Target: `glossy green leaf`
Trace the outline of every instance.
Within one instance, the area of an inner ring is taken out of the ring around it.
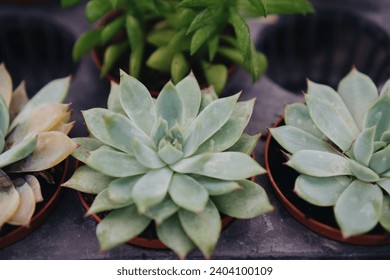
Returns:
[[[172,216],[174,214],[179,210],[179,207],[174,203],[170,197],[171,196],[166,196],[163,201],[158,204],[155,206],[150,208],[145,211],[145,215],[150,218],[154,220],[155,220],[156,224],[159,225],[168,218]]]
[[[105,25],[101,34],[101,43],[104,44],[105,44],[119,32],[123,27],[125,23],[125,16],[120,16]]]
[[[215,92],[219,95],[223,90],[227,81],[228,74],[228,70],[226,66],[222,64],[213,64],[202,61],[202,66],[206,80],[209,85],[213,85],[215,89]]]
[[[382,211],[381,214],[379,221],[382,227],[386,229],[389,233],[390,231],[390,198],[388,195],[383,197]]]
[[[219,2],[213,1],[215,2],[208,0],[182,0],[178,5],[178,7],[185,8],[198,8],[207,7],[213,4],[215,5]]]
[[[187,31],[187,35],[188,34],[201,29],[202,27],[211,26],[215,26],[217,22],[216,19],[218,19],[223,11],[220,6],[216,6],[212,7],[209,7],[199,12],[192,22]]]
[[[375,141],[379,141],[383,133],[390,130],[390,121],[389,123],[390,115],[390,94],[386,95],[381,95],[371,106],[367,113],[366,113],[363,125],[363,128],[368,128],[376,125]]]
[[[142,176],[133,176],[131,177],[121,178],[111,181],[107,189],[108,193],[108,196],[111,201],[122,204],[125,203],[129,203],[129,204],[133,202],[132,196],[132,192],[133,188],[138,181],[141,177]]]
[[[121,59],[123,55],[129,47],[128,42],[119,42],[121,43],[113,44],[109,45],[105,50],[104,54],[103,63],[101,71],[101,77],[103,77],[110,71],[111,71],[120,58]]]
[[[251,181],[247,180],[242,180],[238,182],[242,188],[224,195],[216,196],[212,198],[215,204],[220,212],[233,217],[243,219],[248,219],[256,217],[260,215],[271,211],[274,209],[269,200],[267,195],[265,191],[262,187],[255,183]]]
[[[349,159],[342,156],[331,153],[318,151],[306,150],[301,150],[294,154],[286,164],[301,173],[312,176],[321,177],[331,177],[341,175],[353,175],[350,166]]]
[[[350,184],[344,192],[340,196],[336,203],[334,210],[335,216],[339,226],[340,226],[342,233],[345,238],[355,235],[365,233],[371,230],[378,223],[381,213],[383,198],[382,192],[377,186],[356,180]]]
[[[154,206],[163,201],[168,192],[168,189],[170,185],[172,176],[172,170],[168,168],[160,168],[162,169],[152,170],[147,173],[141,178],[138,181],[133,188],[132,193],[132,197],[134,201],[137,206],[138,211],[141,213],[145,213],[146,210]]]
[[[3,100],[7,108],[10,106],[12,97],[12,79],[10,75],[5,67],[4,63],[0,63],[0,99],[3,98]]]
[[[108,98],[107,103],[107,107],[110,111],[124,115],[126,115],[126,114],[122,106],[120,99],[120,88],[118,84],[114,82],[111,82],[111,89]]]
[[[171,62],[175,53],[175,52],[166,46],[163,46],[158,48],[150,55],[151,56],[147,59],[146,64],[147,66],[153,69],[158,70],[164,73],[170,73],[171,66]]]
[[[380,174],[390,170],[390,145],[384,149],[374,153],[371,158],[369,166],[373,170],[377,173]]]
[[[390,179],[388,178],[384,178],[386,179],[382,179],[376,182],[376,183],[390,195]]]
[[[9,219],[15,212],[18,207],[19,203],[19,195],[14,186],[11,180],[7,175],[7,174],[0,169],[0,229]]]
[[[192,37],[190,47],[190,54],[193,55],[211,38],[214,36],[217,31],[217,27],[214,25],[206,25],[195,31],[195,32]]]
[[[146,39],[148,43],[149,43],[157,47],[165,46],[168,45],[171,39],[176,33],[176,31],[172,29],[164,29],[160,30],[156,30],[152,31],[148,34]]]
[[[285,111],[285,117],[284,115],[286,125],[293,126],[303,130],[309,133],[318,138],[323,139],[325,138],[324,134],[318,129],[312,120],[310,116],[308,111],[307,106],[301,103],[293,103],[295,104],[290,104],[286,106]]]
[[[95,28],[97,29],[92,29],[87,31],[81,35],[79,37],[75,43],[73,47],[72,56],[74,61],[78,61],[84,56],[89,53],[92,49],[98,46],[101,42],[101,38],[103,30],[103,28]]]
[[[105,0],[90,0],[86,5],[85,9],[85,13],[86,17],[90,23],[92,23],[96,21],[103,16],[112,9],[111,3],[109,1]]]
[[[270,129],[270,132],[274,138],[284,149],[293,154],[301,150],[315,150],[332,153],[336,153],[336,150],[328,143],[305,131],[293,126],[286,125]]]
[[[294,192],[300,197],[310,203],[314,205],[321,206],[334,206],[337,200],[341,194],[347,187],[351,181],[347,176],[343,176],[325,177],[323,178],[304,175],[300,175],[295,182]]]
[[[215,36],[211,38],[210,39],[208,45],[209,60],[212,61],[214,60],[218,50],[219,44],[219,36]]]
[[[15,188],[19,195],[19,203],[17,208],[11,217],[7,221],[8,224],[28,227],[31,219],[34,213],[36,203],[34,194],[32,189],[29,185],[25,180],[21,178],[17,178],[12,181]]]
[[[106,211],[122,208],[130,205],[133,204],[133,200],[129,200],[124,202],[119,202],[111,200],[109,196],[108,189],[104,189],[95,197],[93,202],[91,206],[88,210],[86,215],[90,215],[103,212]]]
[[[255,135],[251,136],[245,133],[244,133],[236,143],[226,151],[232,151],[241,152],[249,155],[252,154],[259,140],[261,135],[260,133]]]
[[[195,153],[199,146],[205,142],[209,138],[213,135],[228,121],[233,111],[240,94],[236,94],[236,95],[229,97],[217,100],[213,102],[202,111],[193,122],[188,130],[188,134],[185,138],[184,151],[185,156],[189,156]]]
[[[252,42],[251,40],[249,28],[244,18],[238,13],[234,7],[229,8],[229,21],[232,25],[234,29],[236,37],[238,42],[238,46],[243,56],[245,61],[249,59],[250,46]]]
[[[129,140],[130,144],[131,142],[132,151],[135,157],[140,164],[149,168],[154,169],[163,167],[167,164],[166,163],[162,161],[158,155],[155,150],[147,146],[141,142],[136,139]]]
[[[168,247],[174,251],[180,258],[180,259],[184,259],[187,254],[193,249],[194,245],[187,235],[182,227],[178,216],[176,215],[169,218],[163,222],[163,223],[156,227],[157,235],[159,239]]]
[[[90,152],[94,151],[104,145],[104,143],[97,139],[92,138],[88,137],[80,137],[76,138],[72,138],[72,141],[78,145],[78,146],[73,152],[71,155],[78,160],[84,163],[85,163],[90,154]]]
[[[138,19],[132,15],[128,14],[126,17],[126,30],[130,45],[131,49],[135,49],[143,45],[144,36],[143,33],[142,28]]]
[[[173,83],[177,83],[185,77],[190,71],[190,66],[186,58],[181,52],[175,54],[172,60],[171,66],[171,70],[170,71]]]
[[[8,150],[0,154],[0,168],[2,168],[7,166],[20,160],[25,158],[33,152],[37,144],[37,136],[34,136],[22,141]]]
[[[257,162],[248,155],[236,152],[224,152],[220,153],[209,153],[195,156],[183,159],[170,166],[175,171],[181,173],[202,175],[213,178],[225,180],[241,180],[249,178],[256,175],[262,174],[266,172]]]
[[[136,126],[143,131],[146,135],[150,135],[152,131],[154,125],[156,121],[156,114],[155,105],[153,100],[149,92],[145,86],[140,82],[134,78],[128,75],[123,71],[121,72],[120,91],[121,89],[120,97],[121,103],[126,113]],[[146,107],[149,110],[145,110]]]
[[[175,173],[172,178],[172,180],[169,189],[169,193],[171,197],[175,204],[186,210],[198,213],[202,212],[206,206],[208,199],[208,193],[204,187],[193,178],[187,175]]]
[[[150,223],[150,219],[142,215],[138,214],[137,208],[133,205],[127,207],[113,211],[98,224],[96,231],[97,236],[100,244],[101,250],[108,250],[113,248],[119,245],[124,243],[140,234]]]
[[[378,174],[376,173],[371,169],[351,159],[350,162],[350,168],[352,172],[352,174],[356,176],[356,178],[360,179],[361,181],[368,182],[375,182],[379,180],[380,178]]]
[[[206,207],[202,213],[197,214],[193,212],[182,209],[179,210],[179,214],[180,222],[184,230],[187,235],[192,241],[201,251],[206,258],[210,258],[211,255],[218,241],[221,230],[221,223],[220,216],[216,207],[213,203],[209,200]]]
[[[66,182],[61,185],[67,187],[86,193],[93,194],[97,194],[107,188],[110,183],[114,178],[103,174],[89,167],[84,165],[77,168],[70,179]]]
[[[211,178],[202,176],[197,176],[193,178],[208,191],[209,196],[213,196],[222,195],[232,192],[236,190],[241,189],[241,187],[237,182],[233,181],[228,181],[216,179]]]
[[[362,164],[366,166],[368,166],[372,155],[373,155],[374,149],[374,139],[376,127],[374,125],[373,127],[364,129],[360,134],[356,140],[353,147],[353,152],[356,160]]]
[[[183,104],[178,92],[172,82],[168,82],[163,88],[157,98],[156,103],[156,107],[157,117],[160,117],[168,122],[168,127],[172,127],[177,124],[182,125],[184,117]]]
[[[129,67],[129,72],[133,77],[138,78],[140,77],[141,71],[142,66],[144,62],[143,60],[144,52],[144,48],[143,44],[139,46],[138,46],[132,50],[130,54]]]
[[[91,153],[86,162],[88,166],[108,176],[117,177],[126,177],[143,174],[147,172],[149,169],[143,166],[133,157],[127,154],[118,151],[105,149],[103,145],[102,147],[92,152]]]
[[[370,78],[362,73],[358,71],[354,68],[346,77],[341,80],[338,87],[338,92],[348,109],[351,113],[356,123],[360,129],[362,128],[365,115],[368,110],[378,97],[378,94],[376,86]]]

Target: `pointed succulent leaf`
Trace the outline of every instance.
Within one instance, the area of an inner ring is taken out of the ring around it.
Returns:
[[[92,152],[91,153],[86,162],[88,166],[108,176],[117,177],[126,177],[143,174],[147,172],[148,168],[145,167],[138,162],[135,157],[129,155],[118,151],[105,149],[103,146],[98,149]]]
[[[110,210],[122,208],[133,204],[133,201],[131,200],[124,202],[119,202],[113,201],[109,198],[108,189],[104,189],[96,196],[90,208],[88,209],[87,214],[88,215],[99,213]]]
[[[390,143],[390,131],[385,131],[382,135],[380,139],[381,143],[382,142]]]
[[[22,141],[0,155],[0,168],[6,167],[7,166],[20,160],[25,158],[33,152],[36,146],[38,141],[38,137],[34,136]]]
[[[315,150],[332,153],[335,153],[336,151],[330,144],[305,131],[293,126],[286,125],[270,129],[270,132],[274,138],[284,149],[293,154],[301,150]]]
[[[168,127],[172,127],[176,124],[182,125],[184,116],[183,108],[183,104],[178,92],[172,82],[168,82],[163,88],[157,98],[156,103],[156,107],[157,117],[160,117],[168,122]]]
[[[389,123],[390,115],[390,94],[382,95],[374,102],[366,113],[363,125],[363,128],[368,128],[376,125],[375,141],[378,141],[385,132],[390,130],[390,121]]]
[[[55,102],[62,103],[66,97],[69,89],[70,83],[70,77],[65,77],[67,78],[57,79],[52,81],[47,84],[37,93],[36,93],[24,107],[22,111],[18,114],[12,122],[9,128],[9,132],[10,131],[19,124],[31,118],[30,115],[37,107],[43,104]]]
[[[72,138],[72,141],[78,145],[78,147],[73,151],[71,155],[78,160],[84,163],[85,163],[90,154],[90,152],[97,150],[99,148],[104,145],[104,143],[97,139],[92,138],[88,137],[79,137],[77,138]]]
[[[132,197],[140,213],[145,213],[146,210],[154,206],[163,201],[166,196],[167,195],[173,173],[172,170],[166,167],[167,168],[156,169],[158,170],[152,170],[147,173],[141,178],[140,178],[134,186],[132,192]]]
[[[378,98],[378,94],[376,86],[370,78],[357,70],[353,69],[346,77],[341,80],[338,87],[338,92],[354,119],[359,128],[361,129],[363,125],[363,121],[366,113],[373,103]]]
[[[8,130],[10,119],[9,111],[7,105],[4,100],[3,97],[0,96],[0,132],[3,136],[7,134]]]
[[[108,98],[107,103],[107,107],[110,111],[124,115],[126,115],[126,114],[122,106],[120,99],[120,89],[119,85],[114,82],[111,82],[111,89]]]
[[[74,61],[78,61],[84,56],[101,43],[101,38],[103,30],[102,26],[101,28],[91,29],[80,35],[73,47],[72,53],[72,57]]]
[[[108,250],[126,242],[140,234],[149,224],[151,220],[145,216],[138,214],[137,209],[134,204],[127,207],[119,209],[113,211],[98,224],[96,231],[97,236],[99,240],[100,246],[102,250]]]
[[[221,230],[221,223],[220,216],[216,207],[213,202],[209,200],[203,212],[197,214],[193,212],[182,209],[179,210],[179,216],[180,222],[184,230],[187,235],[192,241],[201,251],[206,258],[210,258],[211,255],[217,243]]]
[[[380,150],[381,150],[387,146],[387,143],[386,142],[376,141],[374,142],[374,146],[373,153],[374,153]]]
[[[383,179],[382,179],[376,182],[376,183],[390,195],[390,180],[389,178],[385,178]]]
[[[176,215],[165,220],[162,224],[158,225],[156,229],[158,238],[167,246],[175,252],[180,258],[180,259],[184,259],[187,254],[194,248],[194,244],[189,238],[182,227],[178,216]]]
[[[120,92],[120,100],[123,108],[126,113],[129,117],[139,129],[143,131],[146,135],[150,135],[152,131],[154,125],[156,121],[156,111],[154,102],[149,92],[145,86],[140,82],[136,79],[121,71]],[[146,107],[149,110],[145,110]]]
[[[50,168],[58,164],[68,157],[77,147],[77,144],[72,141],[68,136],[60,132],[51,131],[38,134],[38,140],[33,153],[26,158],[20,161],[13,164],[7,169],[11,172],[33,172],[42,171]]]
[[[201,112],[194,121],[188,131],[188,135],[184,138],[186,138],[184,146],[184,155],[189,156],[193,154],[199,147],[203,143],[220,129],[229,119],[233,111],[234,106],[238,99],[240,94],[236,94],[236,95],[214,101]]]
[[[210,104],[214,101],[218,99],[218,96],[213,85],[211,85],[201,90],[201,103],[200,107],[199,112],[201,112]]]
[[[204,187],[200,184],[193,178],[187,175],[183,174],[179,174],[175,173],[172,178],[172,180],[169,189],[169,193],[172,199],[176,204],[182,208],[192,212],[199,213],[203,211],[206,206],[208,199],[208,193]]]
[[[261,136],[261,133],[251,136],[245,133],[243,133],[239,140],[231,147],[227,150],[230,151],[232,151],[241,152],[249,155],[252,154]]]
[[[232,25],[234,29],[235,34],[237,38],[238,43],[238,47],[244,59],[244,62],[248,60],[250,56],[250,46],[252,42],[250,36],[249,26],[248,25],[245,20],[237,11],[235,7],[231,7],[229,10],[229,21]]]
[[[379,180],[380,178],[378,174],[376,173],[371,169],[361,164],[356,161],[351,159],[350,162],[350,168],[352,172],[353,175],[360,180],[364,182],[375,182]]]
[[[242,188],[233,192],[224,195],[216,196],[212,198],[215,204],[219,211],[229,216],[242,219],[246,219],[253,218],[262,214],[272,211],[273,207],[270,203],[266,193],[264,189],[260,186],[252,181],[246,180],[242,180],[238,182]]]
[[[241,187],[238,182],[232,181],[228,181],[216,179],[211,178],[202,176],[196,176],[195,178],[197,182],[203,186],[207,191],[210,196],[224,195],[225,194],[232,192],[236,190],[241,189]]]
[[[190,47],[190,54],[193,55],[211,38],[215,35],[217,31],[217,27],[214,25],[208,25],[202,27],[195,31],[193,35],[192,35]]]
[[[390,80],[387,80],[387,81],[383,87],[382,88],[380,94],[380,96],[384,95],[388,94],[386,95],[390,94]]]
[[[223,90],[227,81],[228,75],[228,68],[223,64],[212,64],[205,61],[203,61],[201,65],[206,79],[207,83],[214,86],[216,92],[218,96]]]
[[[172,82],[176,84],[177,83],[185,77],[190,71],[190,66],[184,54],[180,52],[179,52],[174,55],[172,59],[170,72],[171,74]]]
[[[340,226],[342,233],[345,238],[355,235],[365,233],[371,230],[378,223],[381,213],[383,198],[382,191],[375,185],[369,184],[355,179],[340,196],[336,203],[334,210],[335,216],[339,226]]]
[[[125,22],[125,16],[119,16],[119,17],[112,21],[108,23],[107,24],[103,29],[101,35],[101,42],[102,44],[106,44],[113,36],[117,34],[123,26]]]
[[[262,174],[266,172],[256,161],[249,156],[245,154],[237,152],[225,152],[221,153],[209,153],[195,156],[181,160],[170,167],[178,173],[190,173],[207,176],[208,177],[225,180],[242,180],[257,175]]]
[[[174,163],[183,158],[183,152],[180,150],[174,147],[170,142],[162,140],[164,141],[159,142],[164,144],[159,147],[158,154],[159,158],[169,165]]]
[[[356,138],[357,134],[351,127],[351,123],[348,123],[332,104],[327,101],[311,95],[306,95],[305,97],[308,109],[311,117],[313,121],[316,125],[325,135],[328,138],[335,144],[344,152],[350,150],[351,146],[353,142]]]
[[[290,104],[286,106],[285,111],[285,121],[286,125],[293,126],[305,131],[321,139],[325,138],[324,134],[318,129],[312,120],[310,116],[308,111],[307,106],[301,103],[293,103],[295,104]]]
[[[369,167],[373,170],[378,174],[380,174],[390,170],[390,145],[386,147],[386,148],[374,153],[371,158],[370,162]]]
[[[358,162],[366,166],[368,166],[369,163],[372,155],[374,151],[374,139],[376,127],[374,125],[373,127],[364,129],[359,135],[354,144],[353,150],[355,158]]]
[[[353,175],[350,166],[349,159],[342,156],[331,153],[318,151],[305,150],[301,150],[294,154],[289,160],[286,164],[301,173],[312,176],[321,177],[329,177],[341,175]]]
[[[5,142],[3,133],[0,131],[0,155],[1,157],[1,153],[2,153],[5,146]]]
[[[10,107],[12,96],[12,80],[10,75],[4,65],[4,63],[1,63],[0,66],[0,98],[3,98],[8,109],[9,105]]]
[[[87,166],[79,166],[74,173],[70,179],[66,182],[61,185],[67,187],[86,193],[93,194],[97,194],[107,188],[110,182],[114,180],[114,178],[103,174]]]
[[[64,123],[63,121],[59,121],[55,126],[50,129],[50,131],[56,131],[66,134],[64,135],[68,135],[74,126],[75,125],[75,121],[68,123]]]
[[[164,73],[170,73],[172,60],[175,53],[172,49],[167,46],[163,46],[158,48],[149,56],[149,57],[146,62],[146,65],[152,69],[160,71]]]
[[[43,200],[43,199],[40,182],[39,181],[34,175],[28,174],[23,177],[24,179],[31,188],[34,194],[35,200],[37,202],[42,202]]]
[[[161,118],[160,117],[157,121],[152,133],[152,139],[155,147],[158,147],[161,140],[167,135],[169,130],[168,123],[167,121]]]
[[[88,19],[89,23],[92,23],[96,21],[103,16],[112,9],[112,7],[110,1],[95,0],[91,0],[86,4],[85,11],[86,18]]]
[[[382,227],[386,229],[386,230],[390,232],[390,198],[388,195],[383,197],[382,211],[381,214],[379,221]]]
[[[129,45],[127,41],[123,41],[123,42],[111,44],[104,49],[104,53],[103,62],[101,70],[101,77],[104,77],[108,72],[112,70],[114,66],[118,61],[121,57],[123,57],[125,52],[129,49]]]
[[[147,167],[153,169],[164,167],[167,164],[161,160],[155,150],[147,146],[141,142],[136,139],[131,139],[133,140],[127,140],[131,143],[132,151],[134,155],[138,162]]]
[[[133,202],[132,196],[132,192],[133,188],[138,181],[142,176],[141,175],[139,176],[135,176],[117,179],[110,182],[107,189],[109,199],[114,202],[120,204],[129,203],[129,204]]]
[[[32,189],[24,179],[19,178],[13,181],[15,188],[19,195],[19,203],[18,207],[11,217],[7,222],[8,224],[25,226],[29,226],[30,221],[34,213],[36,203],[34,194]]]
[[[172,216],[174,214],[179,210],[179,206],[176,205],[169,196],[166,196],[163,201],[158,204],[157,205],[146,210],[145,213],[146,216],[154,220],[155,220],[156,224],[159,225],[168,218]]]
[[[220,152],[224,151],[229,148],[237,142],[241,136],[249,121],[252,114],[255,101],[255,98],[247,101],[242,102],[238,102],[235,106],[232,114],[228,121],[213,135],[208,139],[200,146],[196,152],[198,154],[209,152]]]
[[[322,177],[315,177],[304,175],[300,175],[295,182],[294,192],[300,197],[310,203],[314,205],[321,206],[334,206],[337,200],[341,194],[347,187],[351,181],[347,176]]]
[[[11,180],[7,175],[7,174],[0,169],[0,230],[4,223],[5,223],[10,219],[15,212],[18,207],[20,198],[19,199],[19,194],[15,188]]]

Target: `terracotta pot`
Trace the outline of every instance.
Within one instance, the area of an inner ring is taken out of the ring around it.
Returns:
[[[297,196],[293,191],[295,180],[299,174],[291,168],[283,164],[286,160],[281,151],[282,147],[269,134],[265,146],[265,162],[268,175],[276,194],[280,201],[290,213],[301,223],[313,231],[334,240],[346,243],[360,245],[369,245],[390,244],[390,234],[386,233],[385,230],[378,226],[367,234],[358,235],[347,238],[343,237],[334,217],[333,211],[333,207],[320,207],[310,204]],[[282,115],[273,127],[284,125],[284,119]]]
[[[52,211],[58,200],[60,196],[61,188],[60,186],[65,180],[68,168],[69,159],[67,159],[58,165],[54,174],[55,186],[51,186],[47,184],[42,184],[42,190],[44,198],[44,201],[37,204],[37,208],[31,220],[29,227],[5,225],[2,230],[6,231],[5,235],[0,236],[0,249],[4,248],[13,244],[22,239],[28,235],[35,230],[38,226],[42,224]],[[45,197],[45,188],[56,188],[54,192],[50,197]]]

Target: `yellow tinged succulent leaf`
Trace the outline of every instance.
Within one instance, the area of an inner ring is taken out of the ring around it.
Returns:
[[[29,99],[27,95],[25,83],[25,81],[22,81],[19,86],[15,89],[12,95],[12,97],[9,109],[11,122],[14,119],[17,114],[21,112],[25,105],[28,103]]]
[[[13,215],[18,207],[19,203],[19,195],[9,177],[0,169],[0,230],[2,226],[12,215]]]
[[[19,225],[28,227],[31,219],[34,213],[36,203],[34,193],[32,189],[26,181],[22,179],[17,179],[13,181],[13,182],[18,193],[20,198],[18,207],[11,218],[6,222],[13,225]]]
[[[34,136],[21,142],[14,146],[10,149],[1,154],[0,155],[0,168],[7,166],[20,160],[25,158],[32,153],[37,143],[37,138],[38,137]]]
[[[68,135],[71,130],[74,126],[75,122],[74,121],[70,123],[65,123],[61,121],[62,122],[57,123],[52,129],[51,127],[51,131],[56,131],[61,132],[67,135]]]
[[[1,63],[0,66],[0,96],[3,98],[9,108],[11,102],[12,96],[12,81],[11,77],[5,67],[3,63]]]
[[[25,176],[24,175],[24,180],[26,181],[33,191],[36,203],[37,202],[42,202],[43,200],[43,198],[41,190],[41,186],[39,180],[34,176],[29,174]]]

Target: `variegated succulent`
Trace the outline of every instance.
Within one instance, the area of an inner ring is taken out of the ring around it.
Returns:
[[[35,209],[36,203],[43,200],[40,183],[34,173],[49,169],[64,160],[77,146],[67,135],[74,124],[69,122],[70,117],[69,104],[61,104],[67,94],[69,86],[69,78],[60,79],[51,82],[44,87],[30,100],[27,96],[24,81],[13,91],[12,80],[4,65],[0,63],[0,227],[6,223],[14,225],[28,226]]]
[[[295,180],[295,192],[302,198],[312,204],[320,206],[329,206],[333,207],[336,220],[345,238],[355,235],[366,233],[380,224],[386,231],[390,231],[390,81],[386,83],[379,95],[375,85],[369,77],[353,69],[339,84],[337,92],[328,86],[315,83],[308,81],[308,92],[305,96],[306,104],[294,104],[286,106],[285,115],[285,125],[270,130],[272,135],[282,147],[292,155],[286,164],[302,174]]]
[[[206,257],[210,256],[219,238],[221,227],[220,213],[239,218],[251,218],[270,211],[272,207],[263,188],[247,178],[266,172],[251,156],[259,135],[249,136],[243,132],[248,123],[253,110],[254,100],[236,103],[240,94],[218,100],[212,88],[201,91],[195,78],[192,74],[186,77],[174,86],[172,82],[166,84],[156,100],[152,98],[144,85],[134,78],[122,72],[120,86],[113,84],[108,101],[108,109],[96,108],[82,112],[92,138],[74,138],[80,146],[72,155],[84,163],[64,185],[88,193],[97,194],[88,212],[90,214],[110,210],[110,213],[97,225],[97,235],[102,249],[107,250],[119,245],[140,234],[154,221],[159,239],[183,259],[196,245]]]

